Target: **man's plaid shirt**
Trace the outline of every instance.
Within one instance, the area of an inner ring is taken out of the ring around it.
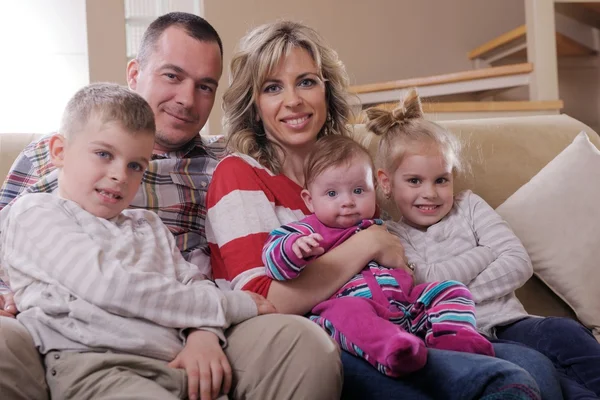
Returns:
[[[206,200],[207,189],[218,161],[225,155],[225,140],[221,137],[199,137],[177,152],[154,155],[143,177],[141,186],[130,207],[135,208],[143,208],[156,212],[175,237],[177,245],[186,259],[199,267],[204,274],[210,277],[209,252],[205,234]],[[4,183],[0,189],[0,211],[23,193],[52,192],[57,188],[58,169],[50,162],[49,143],[51,134],[28,145],[15,161]],[[0,292],[7,290],[7,285],[0,278]],[[0,271],[0,276],[5,278],[4,271]]]

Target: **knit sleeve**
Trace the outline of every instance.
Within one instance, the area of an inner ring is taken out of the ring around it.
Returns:
[[[303,269],[314,257],[302,258],[296,256],[292,249],[293,244],[301,237],[315,233],[314,229],[308,224],[304,223],[291,223],[280,227],[272,231],[263,249],[262,259],[266,269],[267,276],[274,280],[283,281],[293,279],[299,275]]]
[[[471,281],[468,286],[476,303],[499,298],[506,296],[525,284],[533,273],[532,265],[528,254],[521,242],[500,215],[480,197],[475,194],[471,193],[469,197],[469,206],[473,227],[479,247],[487,248],[491,251],[494,257],[493,261],[488,264],[486,268]]]

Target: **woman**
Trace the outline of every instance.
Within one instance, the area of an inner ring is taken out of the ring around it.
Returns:
[[[215,278],[220,284],[256,292],[268,298],[281,313],[305,315],[318,303],[328,298],[372,259],[390,267],[401,267],[405,262],[404,251],[399,241],[383,228],[374,226],[356,234],[334,250],[310,263],[299,278],[288,282],[274,282],[267,277],[261,259],[261,250],[269,232],[281,225],[300,219],[309,213],[300,196],[304,182],[302,168],[305,157],[320,136],[334,134],[348,134],[346,124],[350,109],[346,101],[347,75],[335,52],[327,46],[315,31],[301,24],[283,21],[256,28],[244,37],[231,63],[231,85],[224,95],[225,129],[230,148],[236,153],[222,160],[214,173],[207,200],[207,237],[211,247],[211,262]],[[375,398],[380,399],[405,398],[508,398],[540,398],[538,386],[530,374],[512,363],[486,356],[429,349],[429,360],[423,369],[402,380],[389,379],[361,360],[344,353],[342,357],[345,378],[344,398]],[[554,379],[551,365],[545,365],[543,357],[532,351],[526,362],[538,358],[536,375],[550,383]],[[519,348],[515,353],[523,354],[526,350]]]

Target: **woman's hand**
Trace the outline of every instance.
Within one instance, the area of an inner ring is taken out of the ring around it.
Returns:
[[[373,225],[360,233],[364,233],[364,240],[368,240],[373,246],[369,246],[374,249],[374,254],[373,259],[381,265],[390,268],[403,268],[412,273],[412,272],[408,265],[403,245],[398,237],[388,232],[385,226]]]
[[[171,363],[167,364],[173,368],[185,369],[188,377],[188,395],[190,400],[196,400],[200,392],[200,400],[209,400],[216,399],[220,393],[226,394],[230,391],[232,382],[232,370],[227,358],[222,349],[217,335],[209,331],[197,330],[188,335],[187,342],[184,348]]]
[[[249,291],[243,291],[250,295],[252,299],[255,303],[258,311],[258,315],[261,315],[273,313],[277,313],[275,306],[268,300],[264,297],[256,293]]]

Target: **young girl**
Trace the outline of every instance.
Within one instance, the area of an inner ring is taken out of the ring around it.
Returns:
[[[381,137],[377,159],[383,163],[377,173],[381,189],[386,197],[393,200],[402,216],[398,222],[389,222],[388,229],[399,237],[404,245],[407,258],[415,268],[415,282],[453,279],[463,283],[470,289],[476,304],[478,330],[489,337],[522,343],[543,353],[553,362],[560,376],[562,388],[566,398],[587,394],[595,398],[600,394],[600,346],[588,330],[574,321],[562,318],[545,318],[529,317],[514,292],[532,276],[532,266],[526,250],[502,218],[480,197],[469,191],[454,195],[453,184],[455,174],[461,171],[460,144],[457,138],[439,125],[424,119],[418,95],[413,89],[395,110],[368,109],[368,130]]]
[[[382,267],[372,260],[366,268],[342,287],[328,300],[317,305],[312,311],[312,319],[329,332],[345,351],[364,358],[381,372],[390,376],[398,376],[421,369],[426,361],[426,347],[476,353],[494,356],[492,344],[478,333],[475,327],[475,310],[471,295],[463,284],[455,281],[434,282],[413,286],[412,269],[393,269]],[[309,262],[333,248],[361,230],[383,222],[373,219],[376,210],[375,176],[373,162],[367,151],[351,138],[340,135],[330,135],[319,140],[308,157],[304,168],[305,188],[301,195],[308,209],[314,213],[298,222],[285,225],[272,231],[263,249],[263,260],[268,277],[280,281],[295,279]]]

